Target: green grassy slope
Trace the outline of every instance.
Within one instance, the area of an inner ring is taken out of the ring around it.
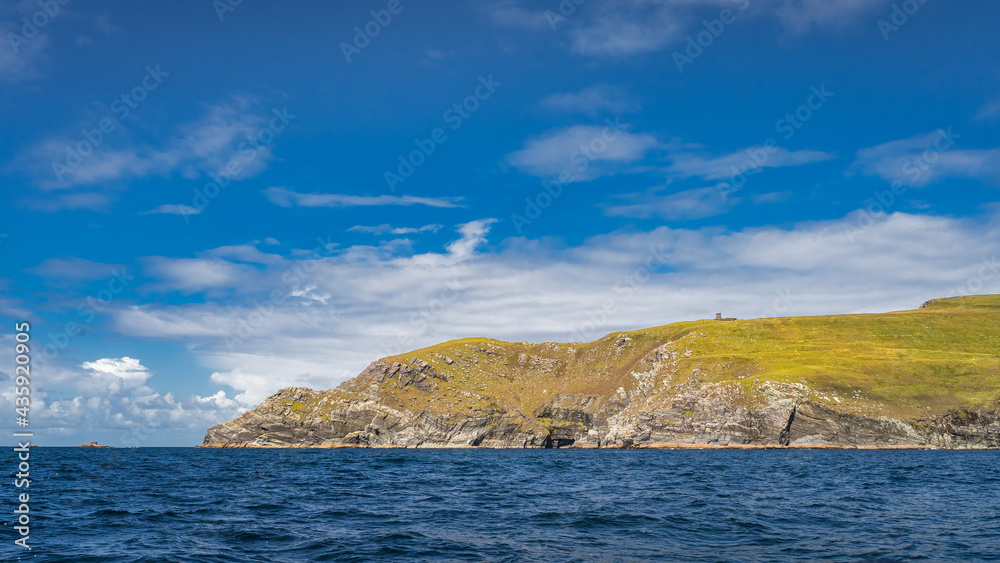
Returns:
[[[743,389],[742,401],[752,408],[762,381],[774,381],[808,386],[812,400],[834,406],[842,412],[908,418],[944,413],[950,409],[990,404],[1000,399],[1000,295],[935,300],[922,309],[889,313],[727,321],[696,321],[612,334],[592,343],[512,343],[483,338],[459,339],[383,360],[411,364],[419,358],[449,379],[431,394],[385,381],[380,394],[400,407],[465,417],[491,405],[530,414],[559,394],[598,396],[603,402],[642,383],[634,374],[649,370],[648,358],[664,345],[676,354],[677,366],[654,388],[651,400],[666,399],[690,384],[721,383]]]

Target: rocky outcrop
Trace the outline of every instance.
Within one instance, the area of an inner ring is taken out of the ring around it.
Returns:
[[[78,447],[85,448],[108,448],[108,446],[105,446],[100,444],[96,442],[90,442],[90,443],[78,446]]]
[[[940,416],[909,420],[864,416],[839,411],[805,399],[811,394],[802,386],[765,382],[759,388],[761,403],[749,408],[733,388],[720,385],[695,385],[670,395],[668,401],[649,402],[643,393],[617,393],[609,399],[587,394],[558,394],[528,414],[493,403],[467,415],[437,413],[430,410],[410,410],[388,403],[378,392],[386,382],[425,394],[437,393],[447,380],[427,365],[375,362],[354,380],[328,393],[302,388],[284,388],[255,409],[230,422],[213,426],[206,434],[204,447],[353,447],[622,448],[702,445],[752,447],[1000,447],[1000,409],[977,411],[956,411]]]

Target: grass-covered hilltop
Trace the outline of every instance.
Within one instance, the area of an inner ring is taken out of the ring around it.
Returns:
[[[204,445],[222,447],[360,446],[395,447],[642,447],[698,445],[734,446],[947,447],[1000,447],[1000,295],[933,300],[916,310],[889,313],[724,321],[704,320],[611,334],[592,343],[513,343],[483,338],[468,338],[378,360],[358,376],[329,391],[285,388],[234,421],[209,428]]]

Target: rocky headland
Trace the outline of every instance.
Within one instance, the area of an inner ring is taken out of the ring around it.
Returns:
[[[251,412],[207,430],[205,447],[472,447],[505,448],[759,447],[1000,448],[1000,295],[934,300],[916,310],[882,314],[691,322],[613,334],[592,343],[512,343],[482,338],[464,339],[373,362],[360,375],[331,390],[283,388]]]

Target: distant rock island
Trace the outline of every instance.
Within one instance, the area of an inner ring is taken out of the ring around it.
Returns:
[[[85,448],[108,448],[108,446],[105,446],[100,444],[96,442],[90,442],[90,443],[78,446],[78,447]]]
[[[331,390],[284,388],[251,412],[207,430],[204,447],[485,447],[490,448],[769,447],[920,447],[959,448],[1000,447],[1000,295],[932,300],[916,310],[879,314],[683,322],[655,328],[612,334],[592,343],[513,343],[481,338],[459,340],[376,361],[356,377]]]

